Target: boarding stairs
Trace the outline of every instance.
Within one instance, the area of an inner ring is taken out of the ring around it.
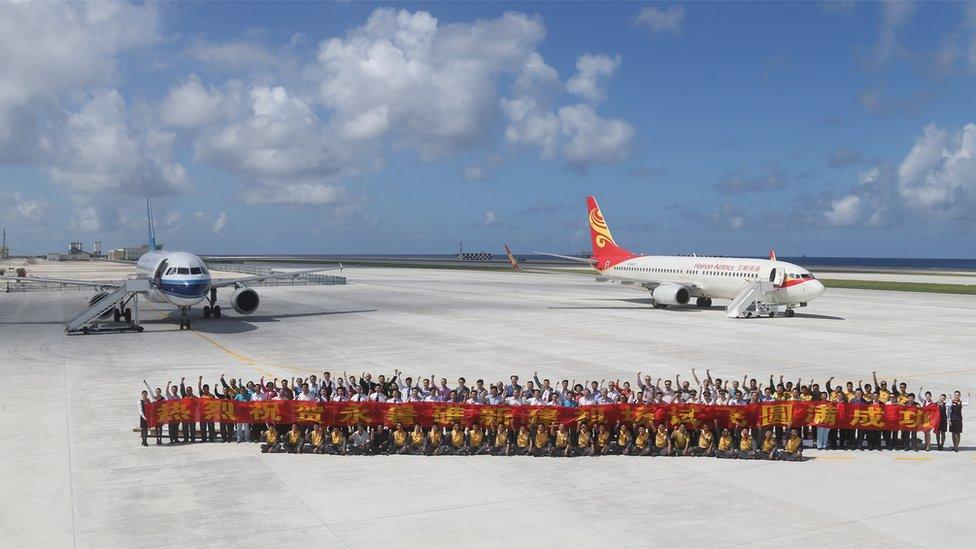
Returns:
[[[776,313],[784,313],[788,307],[777,304],[773,295],[775,287],[772,282],[764,280],[752,280],[745,285],[733,298],[726,307],[726,317],[737,318],[757,316],[772,316]]]
[[[101,298],[87,304],[68,314],[64,319],[65,332],[69,334],[98,332],[103,331],[142,331],[138,319],[138,294],[148,292],[150,288],[150,281],[146,278],[132,276],[121,281],[109,291],[103,294]],[[105,328],[99,327],[99,321],[108,313],[121,304],[124,306],[131,299],[135,299],[136,313],[135,322],[128,322],[126,327]]]

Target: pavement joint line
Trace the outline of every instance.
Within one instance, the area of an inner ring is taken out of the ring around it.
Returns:
[[[72,546],[77,548],[77,538],[76,519],[74,499],[73,469],[72,465],[71,442],[71,427],[69,401],[70,396],[68,378],[68,363],[67,346],[68,338],[61,338],[62,344],[62,365],[64,378],[65,392],[65,429],[67,434],[66,438],[67,442],[68,474],[68,492],[71,511],[72,541]],[[64,292],[60,295],[63,306],[64,296]]]
[[[947,504],[953,504],[972,499],[976,499],[976,495],[972,495],[952,500],[939,501],[932,503],[885,513],[848,520],[778,535],[762,538],[750,540],[735,544],[732,546],[738,546],[773,540],[796,535],[820,531],[825,529],[848,525],[855,524],[880,518],[929,508]]]

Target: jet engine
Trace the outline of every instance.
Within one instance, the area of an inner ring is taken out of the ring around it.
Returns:
[[[258,294],[254,289],[246,287],[241,287],[234,291],[230,298],[231,305],[237,313],[246,315],[255,312],[258,308],[260,301]]]
[[[652,292],[652,297],[657,304],[664,305],[684,305],[690,302],[690,293],[687,288],[681,285],[672,283],[665,283],[654,288]]]
[[[89,306],[93,305],[107,296],[110,292],[100,292],[95,295],[89,300]],[[114,312],[114,308],[110,308],[99,316],[100,319],[104,320],[112,317]]]

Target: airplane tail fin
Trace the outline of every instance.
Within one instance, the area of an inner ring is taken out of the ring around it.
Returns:
[[[147,194],[147,213],[148,235],[148,239],[147,244],[149,253],[157,250],[152,208],[151,203],[151,196]]]
[[[507,243],[505,243],[504,247],[508,260],[512,266],[516,271],[522,271],[523,269],[512,253]]]
[[[776,254],[774,249],[771,249],[769,253],[769,257],[768,259],[772,261],[776,261],[777,259]]]
[[[592,251],[592,255],[598,270],[603,270],[623,261],[636,257],[636,254],[618,246],[614,240],[601,211],[594,197],[590,196],[587,199],[588,219],[590,227]]]

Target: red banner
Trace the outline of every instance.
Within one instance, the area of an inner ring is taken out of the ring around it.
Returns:
[[[938,430],[940,418],[937,406],[918,407],[893,405],[832,403],[813,401],[785,401],[733,406],[694,404],[620,404],[576,407],[477,405],[446,403],[408,403],[271,401],[246,402],[227,400],[195,398],[154,402],[147,407],[147,419],[151,427],[166,423],[197,422],[311,424],[354,426],[358,424],[395,426],[398,422],[408,427],[418,423],[426,428],[435,425],[449,426],[456,422],[466,427],[476,423],[514,426],[538,424],[574,426],[580,422],[644,424],[663,423],[670,428],[682,424],[694,429],[704,425],[724,427],[789,427],[812,426],[846,429],[909,431]]]

